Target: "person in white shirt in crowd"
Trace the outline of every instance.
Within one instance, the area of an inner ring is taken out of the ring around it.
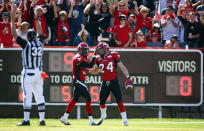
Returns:
[[[173,35],[175,35],[179,36],[179,27],[178,22],[179,24],[179,19],[177,17],[174,13],[174,10],[172,6],[168,6],[166,10],[165,15],[162,16],[161,23],[162,28],[163,32],[163,42],[167,41],[165,40],[169,40],[171,39]]]
[[[166,7],[171,6],[175,8],[175,2],[174,1],[176,0],[159,0],[158,11],[161,15],[162,14],[162,11],[165,15],[165,11]]]

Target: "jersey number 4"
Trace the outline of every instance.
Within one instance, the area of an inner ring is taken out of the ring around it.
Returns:
[[[42,56],[42,47],[32,47],[31,51],[32,49],[32,55],[35,56]]]
[[[113,62],[109,62],[107,65],[106,69],[110,71],[111,72],[113,72]],[[100,64],[99,66],[102,70],[104,73],[104,64]]]

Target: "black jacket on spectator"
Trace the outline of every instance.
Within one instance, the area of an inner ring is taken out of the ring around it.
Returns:
[[[189,35],[193,35],[200,34],[201,32],[201,27],[200,23],[196,22],[192,23],[184,19],[183,17],[179,16],[178,17],[180,21],[181,21],[184,26],[184,38],[185,42],[199,43],[197,42],[199,42],[199,38],[189,39],[188,37]]]

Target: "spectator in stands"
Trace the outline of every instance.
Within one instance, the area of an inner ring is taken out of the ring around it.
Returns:
[[[199,13],[203,13],[204,11],[204,0],[201,0],[200,3],[200,4],[196,9],[197,12]]]
[[[3,21],[1,22],[0,23],[0,43],[1,43],[6,47],[12,47],[13,45],[13,37],[11,33],[11,28],[10,24],[11,24],[9,21],[9,14],[8,12],[4,12],[2,15],[2,17]]]
[[[70,26],[70,39],[71,37],[70,46],[74,45],[73,44],[73,42],[77,35],[81,30],[81,24],[84,24],[84,12],[83,12],[87,2],[87,0],[83,0],[81,4],[80,0],[74,0],[74,4],[73,11],[69,13],[72,13],[71,17]]]
[[[157,33],[152,33],[150,36],[150,40],[152,41],[147,43],[147,47],[162,47],[163,45],[158,39],[158,38],[156,34]]]
[[[138,6],[143,5],[151,10],[148,12],[151,12],[155,10],[155,6],[156,7],[154,2],[157,0],[137,0],[138,2]]]
[[[139,12],[136,16],[136,18],[137,22],[136,20],[135,31],[133,32],[138,32],[139,30],[142,31],[142,32],[145,37],[145,39],[147,38],[149,33],[151,32],[152,28],[152,20],[149,16],[148,18],[149,10],[148,8],[143,6],[139,11]]]
[[[129,14],[128,9],[128,3],[124,0],[122,0],[116,3],[114,3],[112,10],[113,10],[114,20],[113,29],[114,27],[115,26],[120,25],[120,17],[119,19],[120,15],[126,15],[124,16],[128,17],[128,12]]]
[[[22,22],[21,24],[16,31],[18,36],[20,36],[22,39],[27,40],[27,34],[29,27],[30,27],[28,22]]]
[[[100,8],[102,4],[100,0],[91,0],[89,4],[88,4],[84,10],[84,12],[87,16],[88,18],[86,26],[87,31],[89,32],[92,37],[93,41],[96,42],[100,32],[99,31],[99,26],[100,14],[99,16],[100,12]]]
[[[4,0],[3,3],[0,4],[0,15],[1,17],[3,13],[6,12],[10,12],[11,8],[11,1],[9,0]],[[4,19],[0,18],[0,22],[1,21]]]
[[[144,36],[143,32],[139,30],[136,34],[136,42],[135,47],[146,47],[147,44]]]
[[[18,7],[18,10],[20,10],[22,14],[22,22],[24,22],[25,21],[30,23],[31,22],[29,14],[30,13],[29,10],[30,6],[32,2],[32,0],[21,0]]]
[[[178,23],[179,21],[176,15],[174,14],[174,10],[172,6],[168,6],[166,10],[165,15],[162,16],[161,23],[162,28],[163,32],[163,42],[165,43],[166,40],[170,40],[171,39],[173,35],[175,35],[179,36],[179,30]]]
[[[133,33],[134,33],[136,22],[135,15],[134,14],[130,14],[128,18],[128,24],[130,25],[132,32]]]
[[[102,35],[102,37],[107,38],[109,38],[110,32],[108,31],[111,27],[111,19],[112,15],[109,7],[108,4],[104,3],[103,2],[100,8],[99,17],[99,26],[100,32]]]
[[[119,18],[120,18],[120,25],[115,26],[113,30],[113,37],[115,40],[116,45],[120,47],[127,47],[131,44],[132,38],[132,32],[130,27],[127,22],[127,19],[125,15],[121,15]]]
[[[59,16],[55,7],[54,11],[55,11],[54,15],[55,13],[55,18],[53,22],[53,25],[55,25],[55,29],[56,33],[55,31],[56,37],[56,41],[55,46],[69,46],[70,44],[70,27],[69,20],[71,13],[70,13],[69,13],[68,17],[66,11],[60,11],[59,14]],[[74,9],[73,8],[73,4],[70,9],[70,12]]]
[[[174,9],[175,6],[173,0],[160,0],[159,3],[159,10],[160,14],[165,15],[166,10],[168,6],[172,6]]]
[[[151,34],[150,32],[147,40],[147,41],[152,42],[151,38],[152,36],[150,35],[155,34],[156,38],[157,36],[157,41],[161,42],[161,34],[160,27],[159,23],[155,23],[153,27],[153,31],[152,29]]]
[[[165,40],[165,44],[164,47],[171,48],[179,48],[179,43],[178,39],[176,35],[173,35],[171,39],[166,41]]]
[[[182,23],[184,25],[185,35],[184,34],[185,41],[184,45],[181,46],[185,46],[186,44],[190,47],[198,47],[199,39],[200,37],[201,27],[200,23],[196,22],[196,13],[194,12],[192,12],[188,15],[190,15],[190,18],[191,19],[187,20],[181,16],[178,16],[179,19]]]
[[[36,31],[36,22],[35,22],[37,18],[39,18],[42,28],[42,33],[43,37],[47,37],[48,33],[48,25],[51,25],[51,22],[54,17],[53,14],[54,10],[53,12],[53,7],[51,6],[46,5],[45,7],[39,6],[38,4],[35,8],[35,6],[39,1],[40,0],[36,0],[32,1],[32,2],[30,6],[30,12],[31,22],[32,20],[31,24],[35,31]]]
[[[85,27],[83,24],[81,28],[82,29],[78,34],[74,41],[73,45],[76,46],[78,46],[79,43],[84,42],[88,44],[90,46],[94,46],[93,41],[91,36],[85,28]]]

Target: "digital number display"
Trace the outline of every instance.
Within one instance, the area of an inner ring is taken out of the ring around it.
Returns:
[[[72,72],[72,60],[75,54],[76,53],[70,52],[65,53],[55,52],[51,52],[53,53],[49,53],[49,72]]]
[[[166,79],[166,95],[169,96],[191,96],[192,94],[192,77],[190,76],[167,76]]]
[[[130,77],[133,81],[134,87],[132,91],[127,91],[124,87],[124,76],[119,69],[117,73],[118,79],[122,93],[124,103],[138,104],[143,105],[158,105],[167,106],[182,105],[193,106],[201,104],[203,97],[203,87],[202,83],[203,75],[203,54],[197,50],[149,50],[127,49],[122,50],[120,49],[113,49],[120,54],[123,63],[130,73]],[[69,102],[72,98],[73,94],[72,73],[72,62],[73,58],[77,52],[76,48],[74,49],[48,49],[50,48],[44,50],[43,63],[43,69],[50,77],[44,81],[44,94],[46,102],[51,103],[56,103],[60,104]],[[1,78],[0,85],[1,85],[0,92],[0,103],[19,103],[23,101],[23,96],[21,86],[21,71],[22,69],[21,50],[0,49],[0,74]],[[92,75],[88,73],[85,83],[91,96],[91,101],[94,103],[99,103],[100,99],[99,95],[101,82],[102,82],[100,75]],[[117,103],[112,93],[107,99],[107,103]],[[80,98],[78,103],[84,103],[85,99]],[[93,55],[92,51],[89,56]]]
[[[145,103],[145,88],[143,87],[134,87],[134,103]]]

